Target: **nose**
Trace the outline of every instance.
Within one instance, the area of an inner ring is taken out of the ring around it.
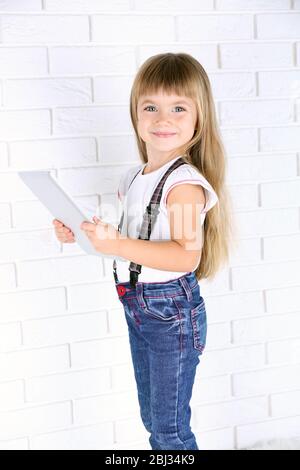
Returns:
[[[161,110],[160,109],[156,115],[156,122],[165,122],[163,121],[169,122],[170,117],[168,113],[168,111]]]

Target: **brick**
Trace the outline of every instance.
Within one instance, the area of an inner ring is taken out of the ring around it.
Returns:
[[[104,394],[100,396],[90,397],[75,400],[74,408],[75,424],[88,424],[101,421],[114,421],[132,416],[139,416],[139,404],[137,395],[130,390],[124,392]]]
[[[268,0],[253,0],[250,2],[243,0],[216,0],[216,9],[219,10],[229,10],[227,11],[236,10],[240,11],[247,10],[247,11],[254,10],[288,10],[290,7],[290,0],[272,0],[271,2]]]
[[[9,264],[0,264],[0,291],[3,291],[12,289],[16,288],[16,274],[15,267],[13,263]],[[1,345],[1,340],[0,343]]]
[[[275,417],[283,417],[290,416],[292,417],[300,414],[300,390],[289,392],[284,392],[271,395],[270,399],[271,409],[271,415]]]
[[[42,432],[31,437],[30,444],[30,448],[33,450],[37,450],[41,449],[46,450],[100,450],[111,449],[114,441],[114,431],[112,422],[107,422],[89,426],[81,426],[77,427],[71,426],[67,429],[44,433]]]
[[[280,208],[289,207],[298,207],[300,198],[300,178],[296,178],[285,181],[273,182],[265,182],[261,184],[261,196],[262,206],[270,208],[276,207]],[[300,251],[297,253],[300,254]]]
[[[26,44],[30,43],[41,44],[79,44],[89,41],[89,24],[87,16],[45,15],[7,15],[2,15],[2,40],[4,44],[12,44],[19,43]]]
[[[259,442],[274,439],[292,438],[299,435],[300,421],[300,417],[298,416],[293,417],[278,419],[259,420],[255,423],[238,426],[236,432],[238,447],[243,447],[250,446]]]
[[[56,316],[53,318],[49,318],[29,320],[23,323],[23,341],[25,346],[49,345],[54,344],[60,344],[68,342],[87,341],[94,340],[95,336],[97,338],[105,336],[107,327],[106,316],[104,312],[93,312],[74,315],[70,314],[62,316]],[[76,351],[76,345],[73,345]],[[81,348],[78,344],[77,347]]]
[[[0,256],[1,262],[12,262],[16,260],[26,259],[30,258],[35,259],[41,257],[58,256],[60,249],[60,242],[57,240],[52,228],[51,230],[31,231],[19,231],[0,234]]]
[[[202,377],[209,377],[220,374],[230,374],[255,368],[264,365],[264,349],[262,344],[256,344],[254,345],[248,345],[236,347],[221,348],[218,350],[204,352],[204,356],[200,359],[202,363]]]
[[[272,13],[264,14],[257,14],[257,35],[258,39],[299,39],[299,34],[300,14],[295,12],[289,12],[291,13],[270,14]]]
[[[72,363],[74,367],[82,368],[85,367],[110,365],[121,363],[125,361],[130,363],[131,357],[130,348],[128,338],[128,334],[122,337],[111,337],[103,338],[107,332],[104,323],[104,319],[106,322],[106,317],[104,313],[102,313],[102,318],[98,328],[99,331],[98,336],[102,336],[102,338],[98,340],[93,340],[93,335],[89,335],[90,341],[78,342],[71,345],[71,353]],[[88,317],[86,313],[84,317]],[[96,327],[94,327],[96,332]]]
[[[33,318],[41,318],[52,315],[57,315],[57,313],[66,311],[66,305],[65,292],[64,288],[60,287],[58,288],[46,289],[42,290],[14,291],[10,293],[0,293],[0,305],[5,307],[5,313],[2,313],[1,321],[3,322],[10,321],[23,320]],[[40,307],[42,304],[43,308]]]
[[[261,155],[257,156],[254,155],[248,157],[232,158],[228,160],[228,177],[230,182],[245,184],[250,181],[257,183],[264,180],[277,179],[283,179],[290,178],[297,175],[297,163],[295,155],[292,154],[288,155]],[[263,183],[262,188],[268,187],[268,185],[276,185],[279,183]],[[287,189],[292,182],[285,181],[279,184],[286,185]]]
[[[246,424],[267,418],[268,414],[268,405],[266,397],[250,397],[252,398],[234,399],[219,403],[209,404],[198,406],[194,409],[194,417],[195,429],[200,431],[231,426],[236,426],[240,424]]]
[[[217,73],[210,73],[210,80],[213,92],[214,99],[222,99],[239,98],[246,97],[244,98],[255,96],[256,90],[255,81],[253,73],[245,72],[221,72]]]
[[[133,47],[129,47],[119,46],[120,47],[98,46],[88,47],[84,46],[76,47],[71,46],[67,47],[58,46],[52,47],[49,53],[50,68],[52,73],[56,75],[77,74],[84,76],[92,74],[131,73],[135,73],[135,59]]]
[[[202,431],[198,433],[194,429],[194,433],[198,444],[199,450],[230,450],[235,448],[234,439],[234,429],[231,427],[227,427],[225,428],[218,429],[207,431]]]
[[[149,437],[149,433],[146,430],[140,418],[138,415],[134,418],[120,419],[115,422],[116,443],[123,442],[128,442],[143,438],[146,439]]]
[[[0,371],[2,380],[9,380],[19,378],[24,378],[33,375],[42,374],[65,371],[69,369],[69,357],[67,345],[61,345],[61,346],[32,349],[24,349],[3,354],[0,355]]]
[[[10,322],[6,324],[0,324],[0,352],[3,352],[20,348],[22,343],[22,338],[21,327],[20,323]]]
[[[31,77],[35,75],[43,75],[48,73],[48,69],[47,52],[45,47],[6,47],[1,44],[0,53],[0,68],[2,77]]]
[[[244,372],[233,375],[233,389],[235,396],[241,396],[257,394],[269,394],[271,390],[273,393],[283,391],[290,389],[295,389],[299,388],[300,376],[300,367],[298,363],[294,365],[285,365],[282,367],[271,366],[252,371]]]
[[[21,407],[24,403],[24,386],[22,380],[15,380],[17,381],[12,381],[0,383],[0,412],[4,411],[4,412],[9,410],[15,408]],[[1,450],[1,445],[0,448]]]
[[[18,284],[21,288],[46,287],[53,285],[57,285],[73,283],[85,282],[89,280],[94,282],[101,280],[101,266],[98,257],[86,255],[81,256],[73,256],[53,258],[47,260],[21,261],[18,267]]]
[[[59,135],[64,134],[75,135],[84,134],[129,132],[130,130],[129,113],[128,106],[124,105],[118,106],[101,106],[58,108],[54,109],[54,116],[53,120],[54,134]]]
[[[178,49],[184,49],[184,51],[194,56],[207,70],[214,69],[218,69],[218,45],[216,44],[202,42],[195,45],[192,43],[181,43],[180,41],[175,43],[169,43],[169,41],[165,41],[165,43],[159,44],[140,45],[138,48],[138,53],[139,51],[137,62],[139,66],[150,56],[160,53],[167,52],[178,52]]]
[[[106,0],[99,2],[99,0],[44,0],[45,6],[45,10],[50,11],[61,11],[80,12],[85,11],[89,12],[106,11],[112,11],[116,10],[117,12],[122,11],[126,11],[130,9],[131,5],[130,0]]]
[[[70,166],[75,167],[88,165],[97,162],[97,151],[95,138],[90,137],[84,138],[75,138],[70,139],[58,138],[17,142],[10,142],[10,166],[13,168],[35,169],[37,167],[43,169],[48,169],[50,167],[61,166],[59,167]],[[24,154],[27,157],[24,159]]]
[[[127,104],[132,84],[133,77],[129,76],[103,76],[99,77],[94,77],[94,103],[116,103],[118,104],[123,102]]]
[[[262,291],[258,289],[258,290],[240,292],[230,292],[229,294],[221,295],[213,295],[205,298],[205,301],[207,312],[210,312],[210,317],[215,321],[226,321],[237,318],[260,314],[264,312],[264,304]]]
[[[283,71],[278,70],[274,71],[258,71],[258,83],[259,95],[267,97],[268,96],[284,97],[288,96],[292,98],[299,95],[300,85],[300,70],[289,70]]]
[[[213,0],[207,0],[200,2],[196,0],[187,0],[184,4],[179,0],[173,0],[172,5],[172,10],[177,11],[183,10],[186,11],[190,10],[199,11],[206,11],[213,10],[214,6],[213,5]],[[167,11],[171,8],[169,4],[163,0],[135,0],[134,5],[135,3],[135,8],[139,11],[152,11],[150,10],[159,11]]]
[[[49,136],[51,131],[50,114],[48,110],[21,110],[19,111],[7,110],[0,112],[0,138],[10,139],[34,137],[44,137]]]
[[[132,362],[118,365],[113,365],[111,369],[112,385],[112,390],[117,391],[132,390],[132,393],[137,393],[136,383],[134,375],[134,371],[133,367]]]
[[[265,315],[261,317],[238,320],[233,321],[232,325],[233,335],[233,340],[234,344],[249,344],[258,342],[278,339],[300,335],[300,327],[297,326],[298,320],[298,313],[288,313],[290,314],[285,313],[281,315]]]
[[[299,250],[300,242],[300,233],[295,233],[286,235],[265,237],[264,239],[263,256],[264,260],[269,261],[282,261],[290,259],[300,258],[300,248]]]
[[[93,310],[100,310],[118,307],[119,299],[114,285],[112,281],[113,276],[112,273],[110,282],[95,283],[85,284],[71,285],[67,287],[69,308],[74,312],[79,312]]]
[[[113,164],[118,163],[117,167],[113,167],[115,172],[120,164],[128,163],[131,166],[140,164],[140,162],[135,144],[134,139],[132,135],[126,135],[104,136],[104,135],[99,138],[99,159],[102,164]],[[123,168],[124,173],[129,167],[125,166]],[[119,150],[122,149],[122,152]]]
[[[231,397],[231,387],[230,380],[229,376],[224,375],[206,378],[202,378],[202,371],[197,367],[195,381],[193,387],[193,392],[191,400],[191,404],[192,408],[196,407],[198,404],[207,403],[212,403],[218,401],[224,401]]]
[[[285,208],[285,210],[280,212],[280,218],[278,215],[278,209],[270,209],[250,210],[239,213],[236,217],[238,222],[239,232],[240,236],[257,236],[272,235],[285,234],[296,231],[298,230],[297,213],[297,208]]]
[[[297,152],[299,150],[300,142],[300,126],[295,124],[287,126],[266,127],[260,129],[260,146],[262,151],[267,151],[269,152],[276,151],[283,152],[293,151]]]
[[[300,353],[300,338],[290,338],[286,340],[269,341],[267,345],[267,360],[269,364],[278,365],[276,364],[296,363],[299,361]]]
[[[278,100],[264,100],[256,99],[258,100],[232,101],[228,101],[220,103],[220,120],[222,124],[231,125],[251,125],[258,126],[261,124],[269,124],[267,125],[285,123],[292,120],[292,116],[293,110],[290,101],[282,99]]]
[[[300,260],[292,261],[288,261],[275,263],[267,263],[255,265],[250,265],[242,267],[234,267],[232,270],[232,278],[233,288],[238,290],[257,289],[283,287],[294,284],[297,277],[297,272],[299,272],[300,264]]]
[[[102,369],[73,370],[66,373],[52,374],[47,376],[30,378],[26,382],[25,392],[26,394],[26,400],[30,403],[49,402],[54,401],[58,402],[73,399],[77,399],[81,397],[86,397],[100,393],[104,393],[110,391],[110,377],[108,368],[100,368]]]
[[[0,414],[0,439],[8,439],[14,437],[21,437],[25,434],[35,434],[44,431],[42,432],[57,430],[61,427],[65,428],[66,426],[71,424],[71,408],[70,403],[57,403],[54,404],[35,407],[12,411]]]
[[[7,148],[7,144],[3,142],[0,142],[0,169],[3,168],[7,168],[8,166],[8,159]],[[0,222],[1,224],[1,220]]]
[[[0,203],[0,230],[2,231],[11,228],[12,224],[12,219],[11,208],[9,202],[5,203]]]
[[[120,308],[112,309],[111,308],[108,312],[108,330],[110,334],[115,335],[124,335],[128,333],[128,330],[126,321],[125,317],[125,313],[122,306],[120,304]]]
[[[288,312],[298,310],[300,310],[300,306],[299,285],[289,286],[285,287],[281,286],[279,288],[266,290],[265,294],[266,298],[266,307],[268,312],[275,313],[280,313],[283,311]]]
[[[222,69],[232,69],[236,68],[240,69],[247,68],[247,70],[252,69],[271,67],[288,67],[293,65],[293,52],[292,45],[288,43],[284,43],[276,42],[276,54],[274,54],[274,43],[265,41],[256,41],[258,42],[240,43],[236,44],[232,43],[228,43],[220,44],[220,60]]]
[[[86,78],[82,79],[78,78],[52,78],[50,79],[45,79],[7,80],[5,90],[5,105],[12,107],[35,107],[71,105],[84,105],[92,102],[91,91],[91,81]],[[34,94],[31,92],[34,87]]]
[[[140,15],[96,15],[92,16],[92,39],[94,42],[109,43],[119,43],[123,42],[125,37],[127,43],[133,43],[148,42],[150,37],[155,36],[155,41],[171,41],[175,40],[175,34],[174,19],[172,16],[162,15]]]
[[[183,16],[178,16],[178,37],[179,41],[201,41],[210,40],[214,41],[233,40],[244,40],[253,38],[253,20],[251,15],[243,14],[225,14],[227,15],[218,14],[212,15],[206,14],[204,15],[197,15],[191,16],[187,15]]]
[[[41,10],[42,6],[42,4],[41,0],[26,0],[26,2],[20,2],[20,0],[1,0],[0,3],[0,11],[30,11]]]
[[[223,129],[221,134],[223,139],[226,150],[230,155],[237,154],[245,154],[255,152],[258,150],[258,139],[257,130],[252,128],[244,128],[237,129],[232,128],[230,129]]]

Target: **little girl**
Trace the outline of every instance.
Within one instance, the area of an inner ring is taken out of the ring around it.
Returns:
[[[95,217],[94,223],[84,222],[81,227],[99,252],[115,256],[113,273],[118,297],[123,306],[129,334],[129,340],[137,389],[141,418],[146,429],[150,434],[149,440],[152,450],[198,450],[198,445],[190,426],[191,412],[190,403],[197,365],[206,345],[207,321],[205,304],[200,292],[199,280],[214,277],[221,265],[228,260],[232,230],[231,201],[225,183],[225,153],[217,123],[210,83],[206,72],[196,59],[185,53],[163,53],[149,58],[139,69],[132,87],[130,99],[130,113],[142,164],[132,168],[120,179],[118,195],[124,210],[119,230]],[[148,224],[145,229],[143,216],[153,194],[159,202],[157,215],[152,220],[149,239]],[[73,235],[65,235],[66,228],[59,227],[60,235],[67,242]],[[165,176],[163,183],[157,186]]]

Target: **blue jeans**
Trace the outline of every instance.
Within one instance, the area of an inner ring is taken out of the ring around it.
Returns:
[[[121,283],[115,281],[116,289],[124,310],[129,333],[129,340],[139,401],[141,419],[146,429],[150,434],[149,441],[152,449],[159,450],[175,450],[184,449],[199,450],[193,433],[190,426],[191,411],[190,404],[197,365],[200,361],[199,357],[205,348],[207,329],[206,311],[203,297],[201,297],[199,284],[194,272],[190,272],[172,281],[146,283],[138,282],[134,288],[130,286],[130,282]]]

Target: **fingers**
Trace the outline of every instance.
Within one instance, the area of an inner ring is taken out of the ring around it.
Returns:
[[[93,223],[88,222],[84,222],[80,225],[80,229],[85,231],[88,232],[94,232],[96,229],[96,225]]]
[[[57,219],[53,219],[53,221],[52,221],[55,226],[63,226],[64,224],[60,221]]]
[[[73,232],[61,222],[54,218],[53,222],[55,229],[56,236],[60,242],[65,243],[71,243],[75,242],[75,240]]]

